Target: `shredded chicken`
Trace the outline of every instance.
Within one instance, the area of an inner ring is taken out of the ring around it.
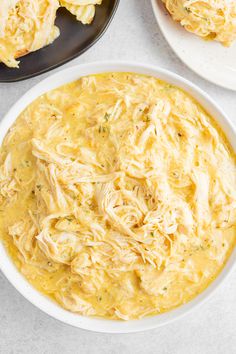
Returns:
[[[162,0],[170,13],[174,20],[180,22],[181,24],[186,30],[206,39],[215,40],[220,42],[226,46],[230,46],[236,38],[236,4],[235,0]]]
[[[64,7],[74,15],[76,16],[76,19],[84,24],[90,24],[92,21],[95,15],[95,5],[100,5],[102,2],[102,0],[60,0],[60,4]]]

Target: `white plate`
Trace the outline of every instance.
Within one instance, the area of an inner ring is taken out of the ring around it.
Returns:
[[[65,323],[81,328],[98,332],[115,333],[125,333],[141,331],[162,326],[179,318],[198,306],[208,299],[231,271],[236,263],[236,248],[223,270],[214,282],[203,292],[193,300],[172,311],[155,316],[138,320],[126,321],[118,321],[94,318],[83,316],[69,312],[65,310],[45,296],[40,293],[33,287],[30,284],[16,268],[1,242],[0,243],[0,268],[8,279],[23,296],[40,309],[49,315]],[[224,131],[236,152],[236,132],[229,120],[215,102],[203,91],[193,84],[178,75],[154,66],[119,61],[117,62],[98,62],[73,67],[60,71],[55,74],[50,76],[35,86],[22,96],[10,110],[3,119],[0,124],[0,146],[5,135],[20,113],[34,100],[45,92],[67,83],[78,79],[82,76],[105,72],[134,72],[153,76],[161,79],[179,87],[186,91],[196,99],[217,121]]]
[[[214,41],[205,41],[194,34],[188,32],[178,23],[172,19],[161,0],[151,0],[154,12],[159,26],[165,38],[176,54],[188,67],[205,79],[220,86],[236,91],[236,41],[231,47],[227,48],[223,46],[219,43]]]

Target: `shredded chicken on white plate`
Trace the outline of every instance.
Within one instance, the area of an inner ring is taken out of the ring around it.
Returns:
[[[230,46],[236,39],[236,0],[162,0],[170,13],[174,20],[179,22],[186,30],[208,40],[215,40],[221,43],[225,46]]]

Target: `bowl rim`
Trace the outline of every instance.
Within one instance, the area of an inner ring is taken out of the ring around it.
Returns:
[[[131,320],[126,322],[87,317],[72,313],[65,310],[48,298],[40,293],[29,283],[17,269],[11,260],[2,242],[0,242],[0,269],[5,276],[9,281],[18,291],[23,296],[34,305],[50,316],[60,321],[75,327],[96,332],[109,333],[129,333],[147,330],[159,327],[172,322],[182,317],[209,299],[230,273],[236,265],[236,247],[232,253],[223,269],[214,281],[201,293],[188,303],[184,304],[177,308],[165,313],[158,315],[137,320]],[[0,122],[0,145],[9,128],[24,109],[36,98],[46,92],[62,85],[78,79],[83,76],[108,72],[131,72],[153,76],[177,86],[187,92],[197,100],[205,109],[210,114],[211,114],[221,127],[233,148],[236,152],[236,129],[217,103],[212,100],[204,91],[192,83],[180,76],[170,71],[151,65],[125,61],[103,61],[73,66],[60,71],[49,76],[34,86],[23,95],[10,109]]]

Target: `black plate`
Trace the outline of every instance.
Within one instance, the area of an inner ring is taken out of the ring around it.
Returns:
[[[119,4],[119,0],[103,0],[102,5],[96,7],[96,15],[91,25],[83,25],[76,20],[75,16],[71,15],[65,8],[60,8],[57,13],[56,25],[60,28],[61,35],[49,46],[20,58],[20,65],[19,69],[11,68],[6,67],[4,64],[0,63],[0,82],[11,82],[18,81],[30,78],[46,72],[55,68],[71,60],[85,52],[89,48],[100,38],[108,27]]]

